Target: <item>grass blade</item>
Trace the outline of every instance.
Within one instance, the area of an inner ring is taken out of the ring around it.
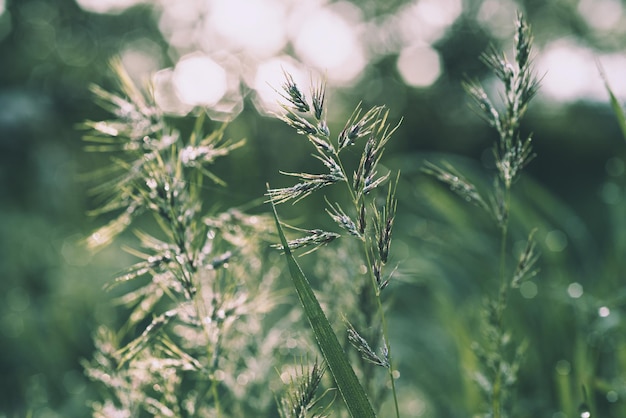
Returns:
[[[607,77],[599,63],[598,62],[598,67],[606,89],[609,94],[611,106],[615,115],[623,136],[626,141],[626,116],[619,102],[610,87]]]
[[[297,263],[290,250],[277,214],[274,202],[270,201],[272,205],[273,213],[280,239],[283,246],[291,277],[297,293],[313,331],[323,356],[350,413],[353,418],[374,418],[376,415],[363,388],[360,384],[337,338],[314,293],[308,280]]]

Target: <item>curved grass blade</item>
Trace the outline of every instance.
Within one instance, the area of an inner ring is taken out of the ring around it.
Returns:
[[[618,100],[614,94],[609,84],[608,79],[603,69],[598,62],[598,68],[606,89],[610,97],[610,103],[613,111],[615,115],[619,126],[623,136],[626,141],[626,115],[620,104]]]
[[[279,236],[284,249],[291,277],[297,293],[313,331],[323,356],[350,413],[353,418],[376,418],[375,413],[363,388],[360,384],[337,338],[314,293],[308,280],[297,263],[290,250],[277,214],[274,202],[270,200]]]

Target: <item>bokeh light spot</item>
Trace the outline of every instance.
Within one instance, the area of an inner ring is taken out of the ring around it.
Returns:
[[[526,299],[532,299],[537,296],[538,292],[538,288],[536,284],[534,282],[530,281],[526,281],[521,284],[519,289],[522,296]]]
[[[363,48],[354,29],[354,24],[350,25],[343,17],[333,10],[326,8],[313,11],[297,27],[293,41],[296,52],[303,60],[307,64],[327,73],[328,79],[340,84],[352,82],[362,71],[366,64]]]
[[[580,298],[583,294],[584,293],[582,285],[576,282],[573,282],[568,286],[567,291],[568,294],[571,298],[576,299]]]
[[[578,7],[578,11],[580,15],[587,23],[591,27],[598,30],[607,30],[612,28],[620,22],[623,12],[623,8],[620,0],[580,0]]]
[[[144,37],[142,37],[126,44],[120,54],[120,58],[124,67],[127,71],[130,77],[134,80],[137,85],[144,85],[148,77],[153,74],[161,68],[161,54],[160,47],[153,41]]]
[[[613,182],[609,181],[609,182],[604,183],[600,192],[601,197],[603,202],[609,205],[613,205],[620,202],[622,197],[622,191],[619,185]]]
[[[211,17],[208,22],[208,27],[230,43],[236,48],[241,48],[256,56],[266,57],[274,55],[283,48],[287,41],[285,30],[285,17],[284,2],[269,0],[218,0],[213,2],[213,7]]]
[[[422,16],[424,20],[428,21],[431,25],[439,27],[446,27],[452,24],[460,14],[462,10],[462,4],[460,0],[419,0],[416,6],[418,14]]]
[[[566,248],[568,244],[568,240],[566,234],[559,230],[552,230],[547,233],[545,240],[546,245],[550,251],[557,252],[561,252]]]
[[[610,314],[610,309],[608,308],[609,307],[603,306],[598,309],[598,314],[599,316],[604,318],[609,316]]]
[[[257,110],[263,114],[269,115],[280,111],[280,103],[285,101],[278,92],[280,92],[285,81],[285,72],[291,75],[298,86],[303,90],[309,86],[309,81],[305,78],[304,73],[300,68],[300,65],[290,57],[285,56],[270,59],[259,65],[255,73],[250,79],[248,83],[255,91],[255,96],[253,100]]]
[[[511,35],[514,29],[510,22],[514,21],[517,8],[516,4],[509,0],[485,0],[481,5],[477,15],[477,20],[496,37],[501,38],[507,37]]]
[[[172,80],[177,93],[182,102],[191,105],[197,105],[210,106],[215,104],[225,95],[227,88],[227,76],[225,70],[208,56],[197,54],[193,54],[181,59],[175,67]]]
[[[447,30],[456,20],[461,15],[463,7],[460,0],[418,0],[404,7],[398,14],[399,18],[398,25],[399,34],[404,41],[409,44],[419,41],[431,44],[443,37]]]
[[[608,100],[608,95],[597,64],[600,64],[608,80],[620,80],[626,71],[626,55],[614,53],[601,55],[567,37],[548,43],[543,50],[537,55],[537,74],[544,74],[541,85],[540,94],[544,97],[563,102],[572,101],[583,99],[605,102]],[[614,94],[620,101],[626,94],[626,83],[616,83],[611,85]]]
[[[619,399],[619,394],[615,391],[613,390],[609,390],[611,391],[608,391],[606,397],[607,401],[613,403],[618,401]]]
[[[594,57],[591,51],[568,40],[560,40],[547,45],[544,51],[540,54],[537,64],[540,73],[545,73],[542,83],[542,93],[558,101],[567,101],[574,100],[583,96],[587,93],[588,83],[593,76],[600,78],[594,64]]]
[[[398,58],[397,65],[399,72],[406,84],[417,87],[427,87],[434,83],[439,77],[441,73],[441,65],[439,55],[436,50],[427,46],[411,46],[402,50]]]
[[[184,115],[192,110],[193,106],[182,102],[178,96],[173,81],[173,69],[169,68],[157,72],[152,78],[152,82],[154,90],[154,97],[157,105],[165,114]]]
[[[63,62],[69,66],[82,67],[86,67],[97,57],[98,51],[98,46],[95,38],[92,36],[87,28],[80,28],[80,30],[66,28],[59,33],[57,38],[56,45],[57,53]]]
[[[144,0],[76,0],[77,4],[84,10],[88,12],[112,14],[118,14],[131,7],[140,3],[144,2]]]

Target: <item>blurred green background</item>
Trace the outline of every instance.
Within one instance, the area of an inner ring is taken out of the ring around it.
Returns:
[[[479,183],[487,181],[494,133],[469,108],[460,83],[467,77],[480,79],[497,94],[493,81],[478,56],[491,43],[510,51],[515,10],[525,12],[536,38],[535,63],[544,83],[523,127],[534,135],[537,156],[515,188],[514,236],[522,240],[533,226],[543,255],[540,276],[512,302],[512,321],[531,346],[521,376],[519,395],[521,416],[566,417],[578,409],[584,384],[601,416],[624,416],[626,397],[623,320],[626,231],[624,164],[626,145],[611,111],[596,62],[601,63],[619,99],[626,99],[626,2],[615,0],[512,1],[508,0],[327,1],[107,0],[0,0],[0,417],[80,417],[89,415],[88,402],[96,393],[82,373],[79,360],[90,357],[96,323],[115,324],[116,315],[102,286],[131,260],[117,245],[92,255],[84,249],[80,240],[102,222],[85,215],[93,207],[85,174],[108,159],[84,152],[78,123],[104,117],[88,90],[91,83],[115,88],[108,62],[118,55],[135,80],[145,81],[155,74],[156,96],[167,110],[183,114],[194,104],[205,104],[216,121],[236,118],[228,129],[229,136],[248,138],[247,146],[216,167],[218,172],[232,187],[222,191],[225,205],[251,202],[263,195],[265,183],[289,184],[277,171],[311,171],[308,145],[269,114],[274,99],[267,83],[279,87],[282,67],[299,74],[308,87],[309,72],[328,76],[330,121],[336,133],[357,103],[387,105],[393,121],[404,118],[383,160],[387,166],[402,169],[398,226],[394,244],[401,270],[392,322],[408,399],[421,392],[415,416],[461,416],[464,347],[461,342],[473,340],[465,321],[493,286],[489,276],[497,241],[487,218],[420,174],[423,159],[452,161]],[[316,216],[320,209],[300,204],[291,214]]]

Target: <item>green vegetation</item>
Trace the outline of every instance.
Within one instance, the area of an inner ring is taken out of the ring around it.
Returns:
[[[389,125],[389,112],[379,105],[364,112],[359,104],[337,135],[333,135],[326,118],[331,110],[323,81],[313,87],[309,99],[289,74],[285,74],[282,120],[308,140],[327,173],[282,173],[298,179],[297,185],[267,190],[279,238],[265,214],[247,214],[242,208],[225,208],[215,187],[237,188],[215,175],[211,167],[245,144],[225,139],[225,126],[210,124],[199,110],[190,130],[180,130],[132,82],[119,63],[113,64],[123,95],[114,95],[97,87],[92,90],[115,119],[86,123],[90,151],[115,152],[111,165],[97,175],[105,179],[94,190],[102,204],[95,214],[114,212],[116,216],[88,238],[93,249],[110,243],[129,226],[150,215],[135,233],[140,245],[125,250],[141,260],[118,276],[113,284],[124,288],[116,300],[129,312],[119,331],[101,327],[96,336],[96,355],[85,366],[88,376],[108,389],[93,406],[94,416],[254,416],[310,417],[333,416],[414,416],[411,391],[420,391],[407,379],[401,392],[395,383],[404,363],[391,356],[394,342],[387,316],[392,300],[383,297],[403,270],[402,261],[394,258],[391,244],[403,178],[381,165],[383,153],[398,126]],[[534,215],[522,216],[529,198],[513,199],[513,186],[518,184],[522,170],[534,157],[530,136],[522,133],[521,122],[540,84],[532,66],[532,34],[522,16],[517,19],[513,63],[494,48],[481,57],[503,85],[502,104],[494,102],[479,83],[468,80],[464,85],[478,113],[499,135],[493,150],[494,177],[490,189],[476,183],[449,162],[424,162],[422,171],[443,183],[493,221],[494,237],[481,240],[500,243],[489,250],[493,261],[480,304],[473,302],[463,310],[475,308],[468,317],[442,318],[454,325],[448,338],[457,344],[462,382],[453,414],[497,417],[525,416],[524,401],[517,388],[527,366],[527,352],[542,353],[540,342],[526,337],[518,321],[529,309],[519,295],[536,293],[539,254],[535,237],[542,221]],[[345,191],[323,196],[333,230],[292,227],[280,222],[275,205],[311,199],[334,185],[345,185]],[[586,375],[581,394],[562,388],[563,411],[597,408],[585,393],[597,384]],[[290,292],[276,261],[277,251],[283,251],[291,279],[302,308],[289,306]],[[316,280],[308,280],[292,252],[300,252]],[[472,244],[461,241],[449,251],[473,252]],[[309,366],[294,360],[319,356],[324,360]],[[437,405],[424,397],[430,408],[416,416],[430,416]],[[329,266],[321,277],[315,277],[316,266]],[[291,229],[300,237],[288,240],[285,234]],[[306,317],[314,338],[302,328]],[[472,231],[471,223],[451,227]],[[342,264],[342,271],[332,271],[333,262]],[[446,263],[444,251],[434,263]],[[447,201],[448,210],[463,210]],[[403,200],[404,209],[411,208],[411,201]],[[541,375],[529,371],[526,380]]]
[[[96,77],[85,113],[92,119],[70,129],[84,136],[84,149],[76,150],[74,171],[86,172],[77,195],[62,191],[64,170],[46,168],[44,162],[56,158],[68,168],[70,157],[38,138],[41,190],[20,197],[50,212],[46,216],[21,211],[29,205],[6,198],[13,206],[0,206],[5,299],[0,322],[4,395],[0,396],[0,416],[189,417],[277,417],[286,418],[359,417],[626,417],[624,283],[626,240],[624,143],[610,140],[626,133],[626,113],[601,68],[597,75],[608,91],[604,106],[574,107],[577,117],[550,114],[550,106],[538,99],[543,74],[536,72],[531,28],[520,13],[508,44],[491,46],[467,65],[469,76],[448,79],[412,95],[395,91],[381,59],[375,71],[348,89],[334,90],[311,74],[311,88],[302,88],[286,70],[282,86],[273,86],[281,96],[279,114],[266,118],[248,109],[227,124],[215,121],[211,112],[199,105],[181,117],[161,110],[150,85],[142,89],[120,60],[113,60],[107,81]],[[553,139],[551,132],[576,138],[588,131],[581,115],[589,113],[613,131],[594,130],[594,147]],[[16,171],[20,160],[5,159],[0,178]],[[450,139],[450,126],[467,126],[467,137]],[[454,94],[453,82],[465,93],[470,109]],[[28,180],[17,176],[15,188],[27,189]],[[530,13],[534,31],[545,22]],[[455,33],[472,34],[464,22]],[[567,123],[549,125],[552,115]],[[449,74],[466,72],[450,65]],[[490,74],[476,70],[481,62]],[[142,5],[128,15],[141,15]],[[3,136],[0,146],[13,145]]]

